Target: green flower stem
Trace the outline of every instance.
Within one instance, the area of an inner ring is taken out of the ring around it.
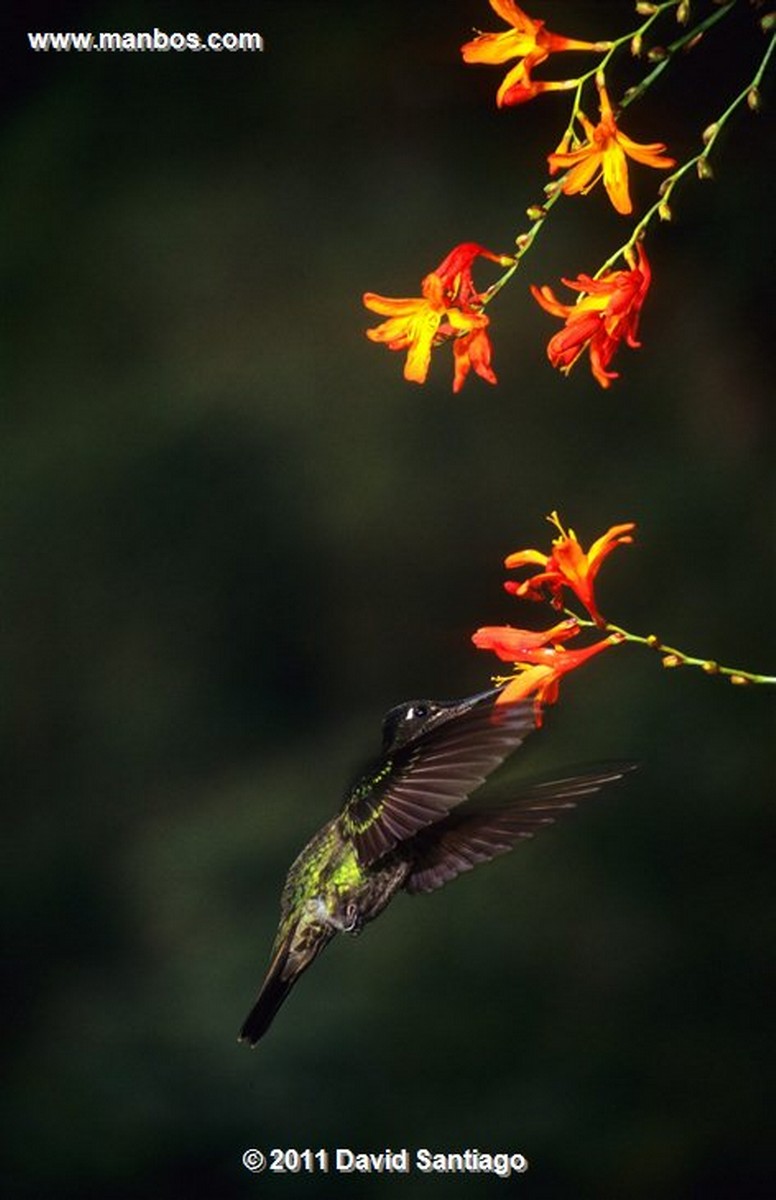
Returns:
[[[600,267],[594,277],[598,278],[607,271],[621,258],[627,259],[628,254],[642,237],[657,214],[663,219],[670,219],[669,201],[674,190],[682,178],[695,168],[699,178],[710,178],[712,173],[708,161],[721,132],[734,112],[746,102],[751,94],[756,94],[776,45],[776,33],[774,33],[755,74],[722,114],[707,127],[703,148],[662,181],[660,188],[660,196],[634,227],[628,241],[615,251]]]
[[[655,635],[642,636],[630,632],[608,621],[602,631],[619,635],[622,641],[646,646],[660,654],[663,659],[663,665],[668,668],[687,666],[699,668],[707,674],[725,676],[731,683],[740,685],[751,684],[776,684],[776,677],[740,669],[725,667],[713,660],[695,657],[664,643]],[[598,628],[593,621],[581,618],[569,610],[564,610],[576,619],[580,626],[594,628]]]
[[[664,0],[664,3],[656,4],[655,9],[640,26],[611,41],[607,52],[602,60],[593,68],[578,79],[571,115],[562,141],[574,140],[575,134],[574,126],[580,111],[582,94],[586,83],[599,73],[604,73],[615,53],[625,44],[633,44],[637,38],[640,42],[652,26],[667,10],[678,7],[681,0]],[[678,40],[683,44],[700,31],[696,28]],[[639,87],[643,93],[652,81],[648,76],[649,83],[643,80]],[[658,64],[661,70],[671,61],[667,58]],[[730,0],[725,10],[735,4],[737,0]],[[619,107],[626,106],[624,100]],[[666,52],[671,53],[672,47]],[[636,99],[635,94],[631,99]]]
[[[663,181],[659,198],[634,228],[630,238],[596,272],[595,278],[599,277],[621,258],[625,259],[657,214],[665,219],[669,213],[668,200],[679,181],[694,167],[702,173],[715,142],[728,118],[761,82],[776,40],[775,34],[754,78],[721,116],[709,127],[713,132],[702,150]],[[581,102],[585,85],[608,66],[614,55],[625,45],[641,41],[654,25],[668,10],[677,9],[682,0],[662,0],[639,26],[611,41],[599,43],[604,53],[597,65],[575,80],[575,91],[568,124],[560,143],[574,143],[576,122],[581,109]],[[529,209],[529,215],[535,213],[530,228],[516,236],[516,251],[512,262],[503,274],[483,293],[482,308],[486,306],[510,280],[542,229],[552,209],[562,193],[564,176],[546,185],[544,202]],[[619,105],[621,110],[642,97],[680,51],[691,46],[693,42],[726,16],[739,0],[727,0],[696,25],[686,30],[664,49],[664,56],[641,82],[626,93]]]
[[[548,185],[545,191],[545,199],[541,205],[534,206],[536,214],[529,229],[515,237],[516,250],[513,261],[500,278],[484,292],[482,302],[483,308],[496,296],[516,272],[522,259],[529,250],[540,232],[551,210],[560,197],[563,178]],[[664,0],[637,30],[632,30],[614,41],[601,43],[607,49],[604,57],[596,66],[577,80],[571,114],[563,140],[571,137],[580,106],[583,89],[586,82],[606,66],[616,51],[623,45],[632,41],[635,36],[643,36],[664,11],[678,6],[681,0]]]
[[[663,72],[678,52],[690,46],[693,42],[726,16],[729,11],[735,6],[738,0],[730,0],[725,4],[719,7],[700,23],[684,33],[664,49],[664,57],[659,60],[654,68],[639,84],[628,90],[620,103],[619,108],[623,109],[640,98]]]
[[[512,262],[502,276],[483,293],[482,303],[483,307],[491,301],[512,277],[517,270],[523,257],[528,251],[544,225],[551,210],[561,194],[559,188],[549,195],[543,204],[537,207],[537,214],[529,230],[518,235],[515,240],[517,248]]]

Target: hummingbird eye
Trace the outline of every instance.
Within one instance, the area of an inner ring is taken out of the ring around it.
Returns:
[[[427,717],[428,713],[428,707],[424,704],[416,704],[411,706],[407,709],[406,716],[408,720]]]

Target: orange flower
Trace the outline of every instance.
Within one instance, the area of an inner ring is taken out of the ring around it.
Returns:
[[[507,74],[497,92],[498,107],[526,102],[544,91],[567,89],[576,86],[577,80],[554,81],[533,81],[531,71],[555,52],[567,50],[604,50],[610,44],[593,44],[554,34],[547,30],[543,21],[533,20],[511,0],[490,0],[491,8],[513,28],[499,33],[481,33],[460,48],[465,62],[499,65],[513,58],[521,59]]]
[[[366,331],[370,340],[387,344],[390,350],[408,350],[403,376],[409,381],[423,383],[427,377],[433,347],[450,338],[455,338],[453,345],[455,364],[453,391],[460,391],[471,368],[486,381],[496,384],[496,377],[491,367],[491,345],[486,329],[490,320],[482,311],[484,297],[476,290],[472,276],[472,264],[477,257],[484,257],[505,266],[513,261],[510,257],[495,254],[475,243],[463,243],[453,249],[438,267],[424,278],[421,285],[422,297],[403,299],[365,293],[362,301],[368,309],[389,318],[377,327]]]
[[[630,522],[614,526],[592,544],[588,551],[584,552],[573,530],[565,531],[556,511],[547,518],[558,529],[560,536],[554,539],[550,555],[531,549],[516,552],[504,559],[507,569],[529,565],[536,565],[545,569],[520,583],[508,580],[504,585],[507,591],[519,597],[535,600],[543,599],[545,590],[550,593],[551,602],[556,609],[563,609],[562,590],[565,586],[572,590],[598,626],[604,626],[605,622],[597,608],[593,587],[595,578],[604,560],[619,545],[632,543],[631,531],[635,529],[635,523]]]
[[[536,724],[541,725],[541,705],[555,703],[558,697],[560,678],[602,651],[623,641],[623,634],[615,633],[582,649],[569,650],[559,643],[579,633],[579,625],[572,618],[540,634],[507,626],[479,628],[471,637],[477,648],[494,651],[501,659],[515,663],[516,673],[505,681],[506,685],[498,697],[497,704],[510,704],[535,694],[537,703]]]
[[[566,195],[587,194],[602,176],[611,203],[620,214],[631,214],[632,206],[629,192],[627,156],[653,168],[665,169],[675,165],[675,159],[663,156],[666,146],[662,143],[642,144],[634,142],[619,130],[611,106],[603,79],[599,77],[596,82],[599,94],[600,120],[596,127],[580,112],[578,116],[588,141],[568,152],[564,143],[548,157],[551,175],[560,170],[568,170],[562,184],[562,190]]]
[[[639,242],[637,261],[631,250],[625,251],[630,270],[611,271],[596,279],[581,273],[576,280],[562,279],[566,286],[582,294],[573,306],[558,301],[551,287],[531,285],[531,292],[538,303],[548,312],[565,320],[565,328],[553,336],[548,343],[547,352],[551,364],[567,374],[584,351],[589,348],[592,374],[602,387],[607,388],[618,373],[607,369],[622,341],[632,348],[640,347],[637,336],[640,313],[651,282],[651,271],[643,246]]]

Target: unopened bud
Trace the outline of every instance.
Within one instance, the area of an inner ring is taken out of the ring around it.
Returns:
[[[691,38],[684,44],[682,48],[685,53],[689,52],[699,44],[703,37],[703,31],[699,31],[695,36]]]
[[[668,654],[662,658],[662,665],[666,668],[675,668],[682,664],[682,660],[677,654]]]
[[[640,33],[634,36],[631,41],[630,46],[631,53],[634,58],[639,58],[641,55],[643,38]]]
[[[515,243],[519,251],[523,251],[530,242],[530,236],[527,234],[520,234],[515,239]]]
[[[552,181],[545,185],[544,189],[543,189],[548,198],[555,196],[561,189],[561,185],[559,181]]]
[[[709,660],[702,663],[702,670],[708,674],[718,674],[720,669],[718,664],[715,661]]]
[[[651,634],[647,636],[646,641],[647,645],[652,648],[658,647],[660,644],[660,639],[655,634]]]
[[[711,140],[715,137],[719,130],[719,126],[718,122],[714,122],[705,128],[701,136],[701,139],[704,145],[708,145]]]
[[[676,13],[676,19],[679,24],[683,25],[687,23],[690,15],[690,0],[681,0]]]
[[[637,93],[638,89],[635,85],[627,89],[623,96],[623,104],[630,102]]]
[[[636,11],[639,15],[650,16],[655,14],[658,10],[658,4],[648,2],[648,0],[640,0],[636,5]]]
[[[649,62],[660,62],[666,59],[667,55],[666,49],[661,46],[657,45],[650,48],[647,54],[647,58]]]
[[[760,21],[760,27],[764,33],[770,33],[776,26],[776,9],[764,15]]]
[[[761,95],[759,89],[755,85],[747,92],[747,105],[752,112],[759,112],[761,105]]]
[[[751,681],[744,676],[738,674],[734,674],[730,676],[730,680],[731,684],[736,685],[748,685]]]
[[[658,205],[658,214],[660,221],[669,222],[672,220],[672,211],[669,205],[664,201]]]
[[[538,221],[547,215],[547,209],[540,205],[532,205],[527,208],[526,214],[530,221]]]
[[[698,178],[701,180],[705,180],[712,179],[714,176],[713,168],[706,158],[700,158],[697,163],[697,167],[696,167]]]

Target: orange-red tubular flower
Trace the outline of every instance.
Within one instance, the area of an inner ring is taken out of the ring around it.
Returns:
[[[598,610],[594,592],[594,580],[604,560],[617,546],[632,543],[635,523],[631,522],[613,526],[593,543],[587,553],[583,550],[573,530],[565,531],[556,511],[547,519],[558,528],[560,537],[553,539],[551,554],[547,555],[539,551],[531,549],[516,552],[505,558],[505,566],[509,569],[530,565],[542,568],[539,572],[520,583],[508,580],[504,585],[507,591],[525,599],[542,600],[548,591],[553,607],[563,609],[562,589],[569,588],[578,598],[597,625],[604,626],[605,622]]]
[[[511,28],[499,33],[481,33],[460,48],[465,62],[499,65],[513,58],[521,60],[507,73],[499,88],[496,99],[499,107],[523,103],[546,91],[567,89],[577,85],[577,79],[561,81],[534,81],[531,76],[532,70],[555,52],[570,50],[604,50],[609,44],[594,44],[554,34],[547,30],[543,21],[533,20],[511,0],[490,0],[491,7]]]
[[[607,369],[622,341],[631,348],[639,348],[641,343],[637,339],[639,318],[651,281],[651,270],[642,243],[638,243],[637,259],[630,250],[626,253],[629,269],[609,272],[595,279],[582,273],[574,280],[564,278],[562,282],[568,287],[582,294],[575,304],[569,305],[559,301],[550,287],[531,285],[531,293],[544,310],[565,320],[565,327],[551,338],[547,347],[547,355],[552,365],[567,374],[585,350],[589,349],[592,374],[602,387],[607,388],[619,373]]]
[[[455,364],[453,391],[459,392],[471,368],[489,383],[497,383],[491,364],[491,345],[486,329],[490,321],[482,310],[484,298],[476,289],[472,276],[472,264],[477,257],[483,257],[506,267],[513,261],[510,257],[496,254],[475,243],[464,243],[455,247],[437,268],[422,280],[421,297],[400,299],[365,292],[363,302],[368,309],[388,318],[381,325],[366,331],[370,340],[387,344],[390,350],[407,350],[404,377],[409,381],[423,383],[427,377],[433,347],[451,338],[455,339],[453,344]]]
[[[564,144],[548,156],[551,175],[562,169],[568,172],[562,183],[562,190],[566,195],[585,194],[602,178],[611,203],[619,213],[626,215],[633,212],[628,183],[628,157],[654,168],[663,169],[675,166],[675,159],[663,155],[667,147],[662,143],[642,144],[634,142],[618,129],[604,82],[598,79],[600,119],[596,127],[581,113],[577,114],[588,140],[569,152]]]
[[[624,635],[615,633],[586,647],[576,650],[569,650],[559,643],[579,633],[579,626],[573,619],[562,623],[543,633],[537,633],[508,627],[482,627],[473,634],[472,640],[478,648],[494,651],[502,660],[514,662],[516,674],[508,679],[497,700],[497,704],[510,704],[533,695],[537,703],[536,721],[541,725],[541,705],[554,703],[558,697],[560,678],[602,651],[621,642]]]

